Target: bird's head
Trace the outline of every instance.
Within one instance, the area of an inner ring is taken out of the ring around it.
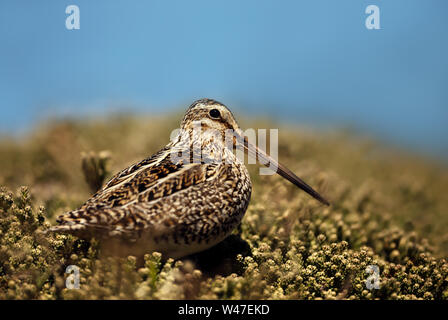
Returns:
[[[278,174],[309,194],[316,199],[329,206],[329,202],[286,167],[280,163],[254,144],[250,142],[239,127],[231,111],[223,104],[211,99],[202,99],[194,102],[188,109],[181,123],[181,130],[190,133],[199,127],[200,130],[206,132],[215,132],[214,137],[219,137],[213,141],[222,139],[222,146],[239,148],[243,150],[256,159],[258,158],[262,164],[270,168],[275,167]],[[230,146],[225,143],[229,134],[232,134]],[[208,137],[213,135],[204,134]]]
[[[200,124],[202,130],[216,130],[224,134],[226,130],[232,130],[239,133],[241,131],[231,111],[223,104],[211,99],[201,99],[194,102],[188,109],[182,121],[181,126],[181,130],[192,130],[196,125]]]

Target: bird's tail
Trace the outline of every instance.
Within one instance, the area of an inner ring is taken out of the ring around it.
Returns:
[[[51,227],[48,229],[43,231],[43,234],[54,233],[65,233],[74,234],[79,233],[86,229],[86,219],[82,218],[80,210],[75,210],[63,214],[58,217],[56,221],[59,225]]]
[[[54,233],[66,233],[73,234],[82,231],[86,228],[85,225],[77,223],[72,223],[74,224],[69,224],[54,226],[49,228],[49,229],[42,231],[43,234]]]

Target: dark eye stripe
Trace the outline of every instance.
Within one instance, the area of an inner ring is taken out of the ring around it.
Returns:
[[[219,110],[215,109],[211,109],[209,113],[211,117],[216,119],[220,117],[220,113]]]

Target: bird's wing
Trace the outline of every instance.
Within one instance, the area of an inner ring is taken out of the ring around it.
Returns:
[[[167,146],[156,153],[150,157],[145,159],[126,168],[119,172],[109,180],[99,192],[92,197],[93,199],[99,193],[103,193],[104,191],[109,189],[121,183],[131,179],[140,172],[150,168],[157,165],[165,160],[169,157],[170,153],[170,148]]]
[[[193,163],[183,164],[182,161],[176,163],[172,162],[167,151],[163,150],[154,156],[130,167],[122,171],[110,180],[105,186],[83,205],[79,209],[61,215],[57,220],[60,226],[54,227],[52,231],[84,231],[88,229],[93,232],[122,232],[142,230],[153,224],[159,224],[166,220],[169,225],[168,213],[188,207],[188,203],[181,203],[188,201],[188,197],[183,196],[174,202],[165,200],[194,186],[198,186],[222,173],[223,166],[217,163]]]

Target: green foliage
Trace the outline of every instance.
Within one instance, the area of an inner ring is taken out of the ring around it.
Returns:
[[[280,127],[279,159],[326,196],[333,204],[325,208],[278,176],[259,176],[255,166],[250,166],[254,189],[251,203],[240,228],[224,242],[205,252],[177,261],[166,259],[156,252],[137,257],[120,258],[103,256],[100,243],[95,240],[89,242],[65,235],[43,234],[58,215],[83,203],[104,181],[107,176],[151,154],[166,143],[171,131],[177,124],[177,117],[151,119],[115,117],[106,121],[80,122],[58,122],[42,128],[24,140],[0,142],[0,212],[0,299],[448,299],[448,263],[444,258],[448,253],[447,228],[448,224],[446,191],[448,187],[448,173],[445,167],[414,156],[382,149],[368,140],[358,140],[341,133],[316,133]],[[69,275],[64,272],[70,264],[80,268],[80,289],[66,289],[65,282]],[[365,269],[370,265],[379,266],[380,288],[368,290],[366,282],[370,275]],[[95,152],[108,149],[114,162],[109,162],[109,154]],[[246,123],[245,127],[260,127],[255,123]]]

